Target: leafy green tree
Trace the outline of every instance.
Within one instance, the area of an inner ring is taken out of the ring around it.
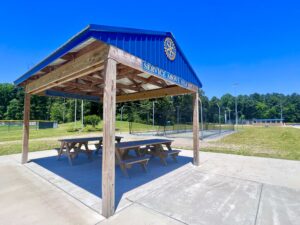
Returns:
[[[61,103],[57,102],[56,102],[52,104],[50,111],[50,118],[52,121],[63,122],[63,105]]]
[[[7,112],[7,108],[10,103],[11,100],[15,98],[16,98],[16,92],[17,92],[14,86],[15,85],[4,83],[2,84],[0,84],[0,120],[6,119],[5,118]]]
[[[7,111],[5,115],[6,119],[9,120],[21,120],[23,118],[22,107],[20,105],[18,100],[16,99],[14,99],[10,101],[8,106],[7,107]]]
[[[101,120],[99,116],[95,115],[87,115],[89,116],[85,116],[84,119],[84,125],[92,125],[93,129],[94,128],[99,124]]]

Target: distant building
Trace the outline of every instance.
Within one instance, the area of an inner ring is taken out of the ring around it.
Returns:
[[[284,119],[253,119],[252,122],[253,125],[262,126],[282,126],[284,121]]]

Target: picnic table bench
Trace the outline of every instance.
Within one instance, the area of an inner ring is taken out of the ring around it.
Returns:
[[[92,151],[89,149],[88,144],[90,142],[97,142],[95,145],[98,151],[100,150],[96,146],[101,146],[103,141],[103,137],[99,136],[101,137],[94,137],[74,138],[60,139],[57,141],[61,142],[60,148],[56,150],[58,150],[58,159],[60,159],[61,155],[65,154],[68,158],[70,166],[71,165],[73,165],[73,159],[77,157],[80,152],[85,153],[88,157],[90,160],[92,156]],[[122,137],[118,136],[114,137],[118,143],[121,141]],[[80,147],[84,146],[85,150]]]
[[[128,177],[127,168],[130,168],[134,164],[140,164],[146,172],[146,166],[151,156],[155,156],[159,157],[161,162],[165,165],[167,165],[166,158],[170,156],[177,162],[176,158],[180,152],[179,150],[173,150],[171,147],[173,140],[163,139],[150,139],[146,140],[132,141],[127,142],[123,142],[116,144],[116,157],[117,161],[120,166],[123,173]],[[134,158],[128,154],[131,150],[135,151],[136,156]],[[164,146],[166,146],[167,150],[164,149]]]

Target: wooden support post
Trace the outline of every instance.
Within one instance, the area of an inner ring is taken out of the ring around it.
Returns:
[[[108,58],[105,66],[104,75],[105,82],[103,102],[103,146],[102,179],[102,215],[107,218],[113,215],[115,210],[114,206],[115,202],[115,122],[116,100],[116,61],[110,58]]]
[[[200,162],[199,157],[199,96],[198,92],[197,92],[193,94],[193,163],[195,166],[199,166]]]
[[[27,163],[28,159],[29,143],[29,131],[30,113],[30,94],[26,93],[25,92],[24,101],[24,105],[23,124],[23,137],[22,154],[21,164]]]

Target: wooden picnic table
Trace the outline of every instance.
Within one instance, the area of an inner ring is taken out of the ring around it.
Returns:
[[[74,138],[60,139],[57,141],[61,142],[61,146],[58,150],[58,159],[60,159],[61,155],[65,154],[68,158],[70,166],[71,164],[72,166],[72,160],[77,157],[80,152],[87,154],[88,158],[91,159],[92,155],[92,151],[89,149],[88,144],[90,142],[98,142],[94,145],[97,147],[97,146],[101,146],[103,141],[103,137],[99,136],[98,137],[94,137]],[[117,136],[115,138],[118,143],[120,143],[120,142],[123,137]],[[86,150],[84,150],[80,147],[84,146]]]
[[[177,162],[176,158],[180,151],[178,150],[173,150],[171,147],[173,140],[165,139],[149,139],[147,140],[141,140],[135,141],[123,142],[116,144],[116,157],[117,161],[120,165],[123,172],[127,177],[128,175],[126,169],[131,167],[132,164],[136,163],[140,163],[145,171],[146,169],[146,165],[150,157],[144,155],[148,154],[152,156],[156,156],[160,158],[162,164],[167,165],[166,158],[170,156]],[[135,151],[137,157],[127,159],[131,150]],[[165,151],[164,146],[166,146],[166,150]]]

